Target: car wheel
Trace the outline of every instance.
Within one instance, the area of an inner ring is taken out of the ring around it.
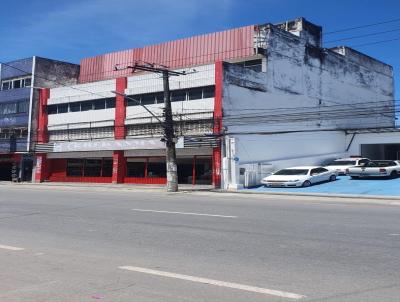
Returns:
[[[303,187],[307,187],[311,186],[311,182],[309,180],[305,180],[307,181],[304,181],[302,185]]]
[[[351,176],[351,179],[359,179],[359,176]]]
[[[390,178],[394,179],[394,177],[395,179],[398,175],[397,171],[392,171],[390,175]]]
[[[329,179],[329,181],[335,181],[336,179],[336,175],[331,175]]]

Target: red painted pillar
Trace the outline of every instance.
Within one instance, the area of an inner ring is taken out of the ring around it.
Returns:
[[[49,139],[48,134],[48,126],[47,103],[50,96],[50,89],[46,88],[44,89],[40,89],[39,94],[38,122],[37,135],[36,139],[38,143],[47,143]],[[49,176],[50,170],[50,164],[46,153],[37,153],[36,156],[35,181],[36,182],[42,182],[46,180]]]
[[[120,95],[116,95],[115,119],[115,126],[114,135],[115,139],[125,139],[126,133],[125,128],[126,108],[125,99],[124,97]],[[116,92],[124,94],[127,87],[127,79],[128,78],[125,77],[121,78],[117,78],[116,81]]]
[[[35,182],[42,182],[48,179],[50,171],[50,164],[48,159],[47,158],[47,154],[43,153],[37,153],[36,156],[36,161],[35,178]]]
[[[115,125],[114,136],[116,140],[125,139],[126,133],[125,127],[126,109],[125,98],[120,95],[116,95],[115,120]],[[124,151],[113,151],[113,166],[112,183],[123,183],[126,173],[126,160],[124,156]],[[116,78],[116,92],[124,94],[127,87],[127,77]]]
[[[222,115],[223,117],[222,109],[223,87],[223,61],[219,61],[215,63],[215,86],[214,109],[214,122],[213,133],[217,135],[222,134]],[[215,187],[220,187],[221,183],[221,144],[220,146],[213,148],[213,167],[212,182]]]
[[[126,172],[126,159],[124,156],[124,151],[114,151],[113,154],[113,168],[112,179],[112,183],[123,183]]]

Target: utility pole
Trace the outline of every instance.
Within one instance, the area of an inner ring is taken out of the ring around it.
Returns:
[[[175,137],[173,121],[171,101],[170,98],[169,75],[169,70],[163,70],[162,75],[163,79],[164,99],[164,104],[165,124],[164,129],[166,148],[166,161],[167,183],[167,192],[178,192],[178,182],[177,167],[176,158]]]
[[[174,129],[173,119],[170,95],[169,78],[171,76],[177,76],[189,74],[184,71],[182,72],[172,71],[168,69],[168,67],[161,65],[157,65],[149,63],[140,64],[137,62],[133,65],[121,68],[117,65],[115,66],[115,70],[132,69],[132,72],[138,71],[144,71],[161,74],[163,79],[164,101],[164,123],[162,124],[164,129],[164,136],[162,140],[166,143],[166,163],[167,185],[167,192],[178,192],[178,179],[176,157],[176,147],[175,149],[176,139]],[[143,104],[142,106],[148,111],[150,111]],[[150,112],[153,116],[155,115]]]

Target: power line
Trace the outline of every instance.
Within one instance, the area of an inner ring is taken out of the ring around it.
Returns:
[[[376,26],[390,23],[399,22],[400,20],[400,18],[395,18],[397,19],[393,19],[385,21],[374,23],[367,24],[353,27],[345,28],[333,31],[327,32],[324,34],[327,35],[333,34],[350,31],[352,30],[364,28]]]
[[[46,77],[35,74],[35,77],[38,78],[48,81],[52,82],[61,86],[65,88],[68,88],[82,92],[88,93],[92,95],[100,96],[102,98],[109,98],[109,96],[105,96],[98,93],[91,92],[91,91],[79,88],[77,88],[73,86],[69,86],[61,82],[57,81],[53,79],[46,78]],[[14,69],[26,73],[24,74],[29,75],[32,73],[29,71],[27,71],[11,65],[0,61],[0,64]],[[33,82],[32,85],[34,84]]]
[[[396,28],[398,29],[389,30],[378,32],[366,34],[353,36],[345,38],[337,39],[324,42],[326,43],[331,43],[341,41],[351,40],[361,38],[366,37],[383,34],[387,33],[400,31],[400,28]]]
[[[394,41],[396,41],[400,40],[400,36],[399,38],[390,39],[386,40],[384,40],[373,42],[361,44],[349,45],[351,47],[359,47],[371,45],[386,43]]]

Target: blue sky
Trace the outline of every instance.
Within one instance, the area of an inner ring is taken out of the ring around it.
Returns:
[[[0,61],[7,61],[35,55],[78,63],[81,58],[118,50],[127,49],[209,32],[217,31],[245,25],[272,22],[278,22],[302,16],[314,23],[323,26],[325,32],[356,26],[400,18],[400,1],[390,0],[373,1],[367,0],[303,1],[289,0],[284,1],[278,0],[163,0],[74,0],[64,1],[42,0],[8,1],[0,10]],[[355,45],[390,39],[400,38],[400,21],[326,36],[325,41],[390,30],[393,32],[340,42],[336,44]],[[394,66],[396,79],[400,73],[400,40],[391,42],[354,48]]]

